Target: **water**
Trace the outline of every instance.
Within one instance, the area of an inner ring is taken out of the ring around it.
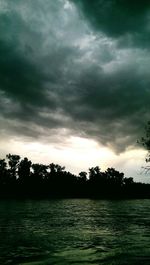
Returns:
[[[0,264],[5,265],[7,264],[12,265],[78,265],[133,265],[150,265],[150,200],[109,201],[81,199],[65,199],[67,200],[33,201],[0,201]]]

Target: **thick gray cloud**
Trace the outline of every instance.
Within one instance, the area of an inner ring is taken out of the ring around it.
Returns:
[[[119,152],[135,145],[144,127],[145,122],[149,119],[150,105],[149,48],[145,48],[148,29],[148,15],[149,1],[135,2],[131,4],[127,1],[107,1],[107,6],[104,1],[76,1],[76,6],[72,1],[60,0],[52,1],[45,0],[15,1],[0,0],[0,98],[1,137],[7,136],[29,138],[38,138],[42,141],[61,142],[69,135],[76,135],[95,139],[100,143],[110,147]],[[125,23],[116,23],[120,20],[126,19]]]
[[[150,31],[150,1],[146,0],[140,1],[142,0],[110,0],[106,1],[102,0],[92,0],[94,1],[86,0],[70,0],[77,4],[81,12],[83,12],[84,17],[88,20],[95,29],[100,30],[109,36],[116,38],[120,38],[120,42],[123,46],[128,44],[137,46],[142,45],[149,47],[150,41],[149,35]]]

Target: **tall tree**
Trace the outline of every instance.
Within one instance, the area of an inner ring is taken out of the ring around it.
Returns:
[[[0,159],[0,183],[1,185],[6,184],[7,184],[7,175],[8,177],[7,170],[7,164],[5,160],[6,159]]]
[[[105,173],[106,173],[107,180],[113,184],[121,186],[122,184],[123,186],[124,173],[118,171],[113,168],[108,168]]]
[[[138,143],[142,144],[147,151],[148,151],[147,154],[145,161],[148,162],[150,162],[150,120],[147,124],[146,128],[145,129],[145,134],[139,141],[138,139]]]
[[[79,177],[82,182],[83,182],[87,181],[87,172],[83,171],[82,170],[79,174]]]
[[[42,183],[45,178],[46,180],[47,176],[47,170],[48,166],[43,164],[35,163],[36,164],[32,164],[32,171],[33,169],[32,180],[33,180],[38,183]]]
[[[19,155],[15,155],[9,154],[7,155],[6,156],[7,160],[8,158],[9,172],[10,180],[11,182],[15,182],[17,178],[17,173],[19,172],[17,172],[19,164],[20,158],[20,156]]]
[[[32,163],[29,159],[28,161],[28,157],[27,159],[26,157],[20,161],[18,168],[18,174],[20,182],[25,183],[25,182],[29,182],[30,172],[30,170]]]

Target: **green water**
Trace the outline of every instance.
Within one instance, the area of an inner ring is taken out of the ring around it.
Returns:
[[[130,265],[150,265],[150,200],[111,201],[106,201],[82,199],[66,199],[67,200],[33,201],[0,201],[0,264],[23,265],[68,265],[72,264],[77,265],[122,265],[126,264]]]

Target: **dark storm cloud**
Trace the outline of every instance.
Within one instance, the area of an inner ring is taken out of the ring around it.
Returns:
[[[100,30],[110,37],[119,38],[124,38],[120,40],[122,45],[129,43],[130,44],[139,45],[143,45],[148,46],[150,43],[150,39],[149,35],[150,31],[150,23],[149,19],[150,15],[150,1],[148,0],[140,1],[142,0],[107,0],[109,1],[101,0],[92,0],[94,1],[86,0],[70,0],[77,4],[79,8],[84,14],[86,19],[92,24],[95,29]]]
[[[59,100],[57,96],[57,92],[63,81],[63,68],[69,55],[71,57],[74,52],[72,48],[58,45],[55,35],[49,45],[48,52],[42,46],[45,40],[45,36],[43,37],[39,29],[38,33],[31,27],[28,21],[24,20],[19,12],[9,9],[9,12],[4,12],[0,17],[1,32],[0,39],[0,79],[1,101],[1,112],[7,116],[14,117],[25,120],[37,121],[38,113],[41,111],[40,108],[45,108],[49,111],[58,109]]]
[[[82,88],[82,91],[78,91],[76,97],[76,103],[74,103],[73,108],[66,104],[64,108],[73,118],[77,122],[81,132],[86,136],[91,136],[97,140],[121,151],[129,145],[134,145],[138,134],[142,133],[142,126],[144,129],[144,124],[147,119],[150,112],[150,107],[149,103],[150,97],[150,92],[149,88],[150,84],[150,80],[148,76],[143,74],[142,75],[138,73],[138,69],[131,67],[120,69],[115,72],[107,74],[101,71],[97,72],[90,68],[85,71],[78,81],[77,87]]]
[[[1,136],[8,135],[36,138],[49,142],[62,142],[69,134],[96,139],[100,143],[108,146],[119,152],[135,144],[141,132],[145,122],[149,119],[150,105],[149,50],[144,48],[145,44],[143,37],[148,29],[148,1],[137,2],[121,1],[75,1],[85,14],[86,20],[81,19],[76,6],[65,0],[50,1],[34,0],[25,2],[16,0],[12,2],[1,0],[0,23],[0,126]],[[122,45],[123,38],[134,39],[134,44],[127,42]],[[136,46],[136,37],[139,33],[141,37],[141,44]],[[87,24],[88,19],[92,24]]]

